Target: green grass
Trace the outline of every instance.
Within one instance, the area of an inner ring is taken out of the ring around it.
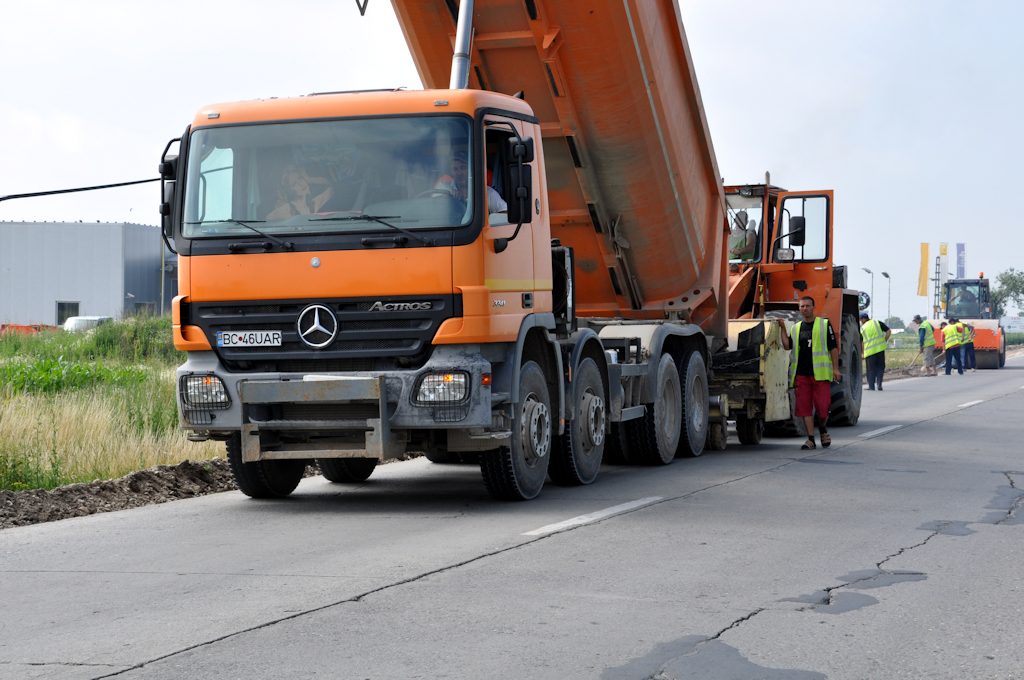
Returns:
[[[1024,345],[1024,333],[1006,333],[1006,345]]]
[[[173,369],[184,361],[185,355],[173,348],[170,319],[135,317],[102,326],[87,333],[47,332],[29,336],[11,335],[0,338],[0,489],[19,490],[37,488],[51,489],[66,484],[118,477],[151,466],[222,455],[222,449],[214,444],[196,445],[188,442],[178,423]]]
[[[55,360],[62,358],[69,362],[85,362],[106,361],[116,363],[129,363],[152,362],[167,366],[176,366],[184,363],[185,353],[174,349],[171,332],[171,319],[138,316],[102,325],[86,333],[67,333],[63,331],[52,331],[29,335],[6,335],[0,339],[0,360],[19,359],[26,361]]]

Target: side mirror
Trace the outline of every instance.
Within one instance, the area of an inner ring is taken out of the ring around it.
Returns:
[[[521,141],[517,138],[513,137],[508,139],[508,153],[507,157],[509,162],[518,164],[520,157],[524,164],[534,161],[534,141],[532,137],[524,137]]]
[[[176,179],[178,156],[169,156],[158,165],[158,171],[161,179],[166,180],[172,180]]]
[[[509,174],[511,191],[508,200],[508,222],[518,224],[531,223],[533,214],[532,206],[533,202],[532,191],[532,166],[526,165],[520,167],[517,163],[510,163],[509,168]]]
[[[805,217],[801,216],[791,216],[789,224],[790,229],[788,234],[790,245],[794,247],[801,247],[805,245],[806,234],[805,229]]]
[[[173,238],[173,232],[172,209],[176,185],[176,181],[165,181],[163,185],[163,191],[162,202],[159,207],[161,218],[162,231],[166,238]]]

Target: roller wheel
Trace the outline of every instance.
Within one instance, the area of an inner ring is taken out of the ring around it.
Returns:
[[[707,430],[707,439],[705,445],[705,449],[715,451],[725,450],[727,443],[727,433],[724,423],[720,422],[709,422]]]
[[[599,472],[605,447],[606,403],[604,385],[599,368],[592,358],[585,358],[574,372],[573,391],[575,418],[567,424],[563,436],[555,438],[548,472],[553,482],[563,486],[571,486],[589,484],[595,480]]]
[[[331,482],[340,483],[364,482],[372,473],[378,463],[378,459],[370,458],[329,458],[315,460],[323,476]]]
[[[765,428],[765,423],[763,419],[755,418],[739,417],[736,422],[737,433],[740,443],[744,445],[756,445],[761,442]]]
[[[298,485],[304,474],[307,460],[266,460],[249,463],[242,463],[241,433],[234,433],[226,443],[227,456],[234,479],[239,489],[245,494],[254,498],[280,498],[288,496]]]
[[[482,452],[480,456],[480,466],[485,485],[491,495],[501,500],[527,500],[536,497],[540,492],[547,476],[551,455],[553,420],[548,389],[543,371],[535,361],[527,361],[521,368],[519,380],[519,398],[513,409],[512,432],[510,446]]]

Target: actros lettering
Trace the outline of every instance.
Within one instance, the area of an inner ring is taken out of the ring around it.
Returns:
[[[368,5],[369,0],[364,0],[361,4],[359,0],[355,0],[361,16],[365,16],[365,11]]]
[[[432,309],[432,303],[428,301],[422,302],[394,303],[384,303],[378,300],[370,307],[369,311],[415,311]]]

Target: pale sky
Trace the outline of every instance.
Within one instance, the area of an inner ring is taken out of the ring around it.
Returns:
[[[1021,126],[1024,2],[875,1],[852,2],[679,0],[721,174],[729,184],[759,183],[770,170],[773,183],[791,190],[833,189],[836,193],[834,262],[850,266],[850,287],[870,291],[872,278],[860,268],[872,269],[878,316],[887,317],[887,271],[892,277],[892,313],[904,319],[930,310],[930,300],[916,295],[921,242],[931,243],[933,258],[940,242],[967,243],[967,276],[983,271],[991,278],[1008,267],[1024,268],[1021,221],[997,206],[1019,192],[1024,180]],[[421,87],[389,2],[372,0],[361,18],[354,0],[301,0],[294,2],[191,0],[164,3],[38,0],[5,4],[0,19],[0,196],[156,177],[158,158],[168,140],[181,134],[199,108],[219,102],[379,87]],[[157,184],[131,188],[0,202],[0,221],[126,221],[156,225]]]

